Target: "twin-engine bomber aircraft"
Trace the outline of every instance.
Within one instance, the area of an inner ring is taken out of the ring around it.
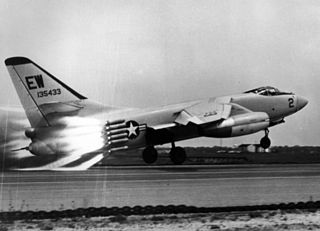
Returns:
[[[264,130],[266,135],[260,141],[261,148],[268,148],[271,143],[268,137],[268,128],[284,122],[284,118],[302,109],[308,102],[305,98],[270,87],[260,87],[240,94],[195,101],[150,109],[115,108],[93,102],[69,87],[32,61],[24,57],[14,57],[4,60],[31,126],[25,130],[25,136],[32,142],[26,147],[18,147],[14,152],[28,151],[39,158],[49,158],[51,162],[31,168],[22,168],[22,170],[85,170],[101,160],[105,155],[119,151],[140,148],[144,148],[142,155],[143,160],[149,164],[154,163],[157,159],[158,154],[155,146],[171,142],[170,158],[174,164],[182,164],[186,159],[186,154],[184,148],[175,146],[175,142],[202,136],[215,138],[240,136],[254,133]]]

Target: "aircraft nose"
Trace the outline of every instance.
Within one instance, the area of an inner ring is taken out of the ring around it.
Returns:
[[[298,96],[297,99],[297,103],[296,108],[297,106],[297,111],[298,111],[300,110],[308,104],[308,100],[305,98],[301,96]]]

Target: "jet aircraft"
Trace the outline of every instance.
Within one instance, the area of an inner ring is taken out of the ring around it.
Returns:
[[[176,146],[174,142],[203,136],[217,138],[241,136],[262,131],[266,131],[260,142],[261,147],[268,148],[271,144],[268,134],[268,128],[284,122],[284,118],[295,113],[305,107],[308,102],[305,98],[289,92],[284,92],[272,87],[261,87],[238,94],[228,96],[216,97],[172,105],[146,109],[112,107],[93,102],[71,88],[29,59],[24,57],[14,57],[4,60],[28,120],[30,124],[24,125],[24,131],[15,129],[16,136],[11,136],[11,140],[17,137],[30,144],[23,147],[13,148],[12,142],[5,148],[10,149],[11,153],[27,152],[28,157],[33,156],[46,161],[33,167],[19,168],[21,170],[85,170],[100,161],[104,156],[122,150],[143,148],[142,155],[143,160],[149,164],[154,163],[157,159],[158,154],[155,146],[170,143],[172,147],[170,153],[170,158],[174,164],[182,164],[186,159],[186,151],[181,147]],[[18,117],[20,122],[23,120],[20,113]]]

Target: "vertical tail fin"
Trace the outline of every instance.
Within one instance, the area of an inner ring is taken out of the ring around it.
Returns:
[[[78,100],[87,99],[66,85],[29,59],[24,57],[13,57],[5,60],[6,65],[21,102],[27,115],[32,127],[46,126],[50,126],[44,114],[39,106],[43,104],[57,102],[70,102]]]

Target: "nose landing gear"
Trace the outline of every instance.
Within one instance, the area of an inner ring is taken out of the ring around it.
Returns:
[[[260,141],[260,146],[265,149],[269,148],[271,144],[271,141],[268,136],[269,132],[269,131],[267,128],[265,131],[265,135]]]

